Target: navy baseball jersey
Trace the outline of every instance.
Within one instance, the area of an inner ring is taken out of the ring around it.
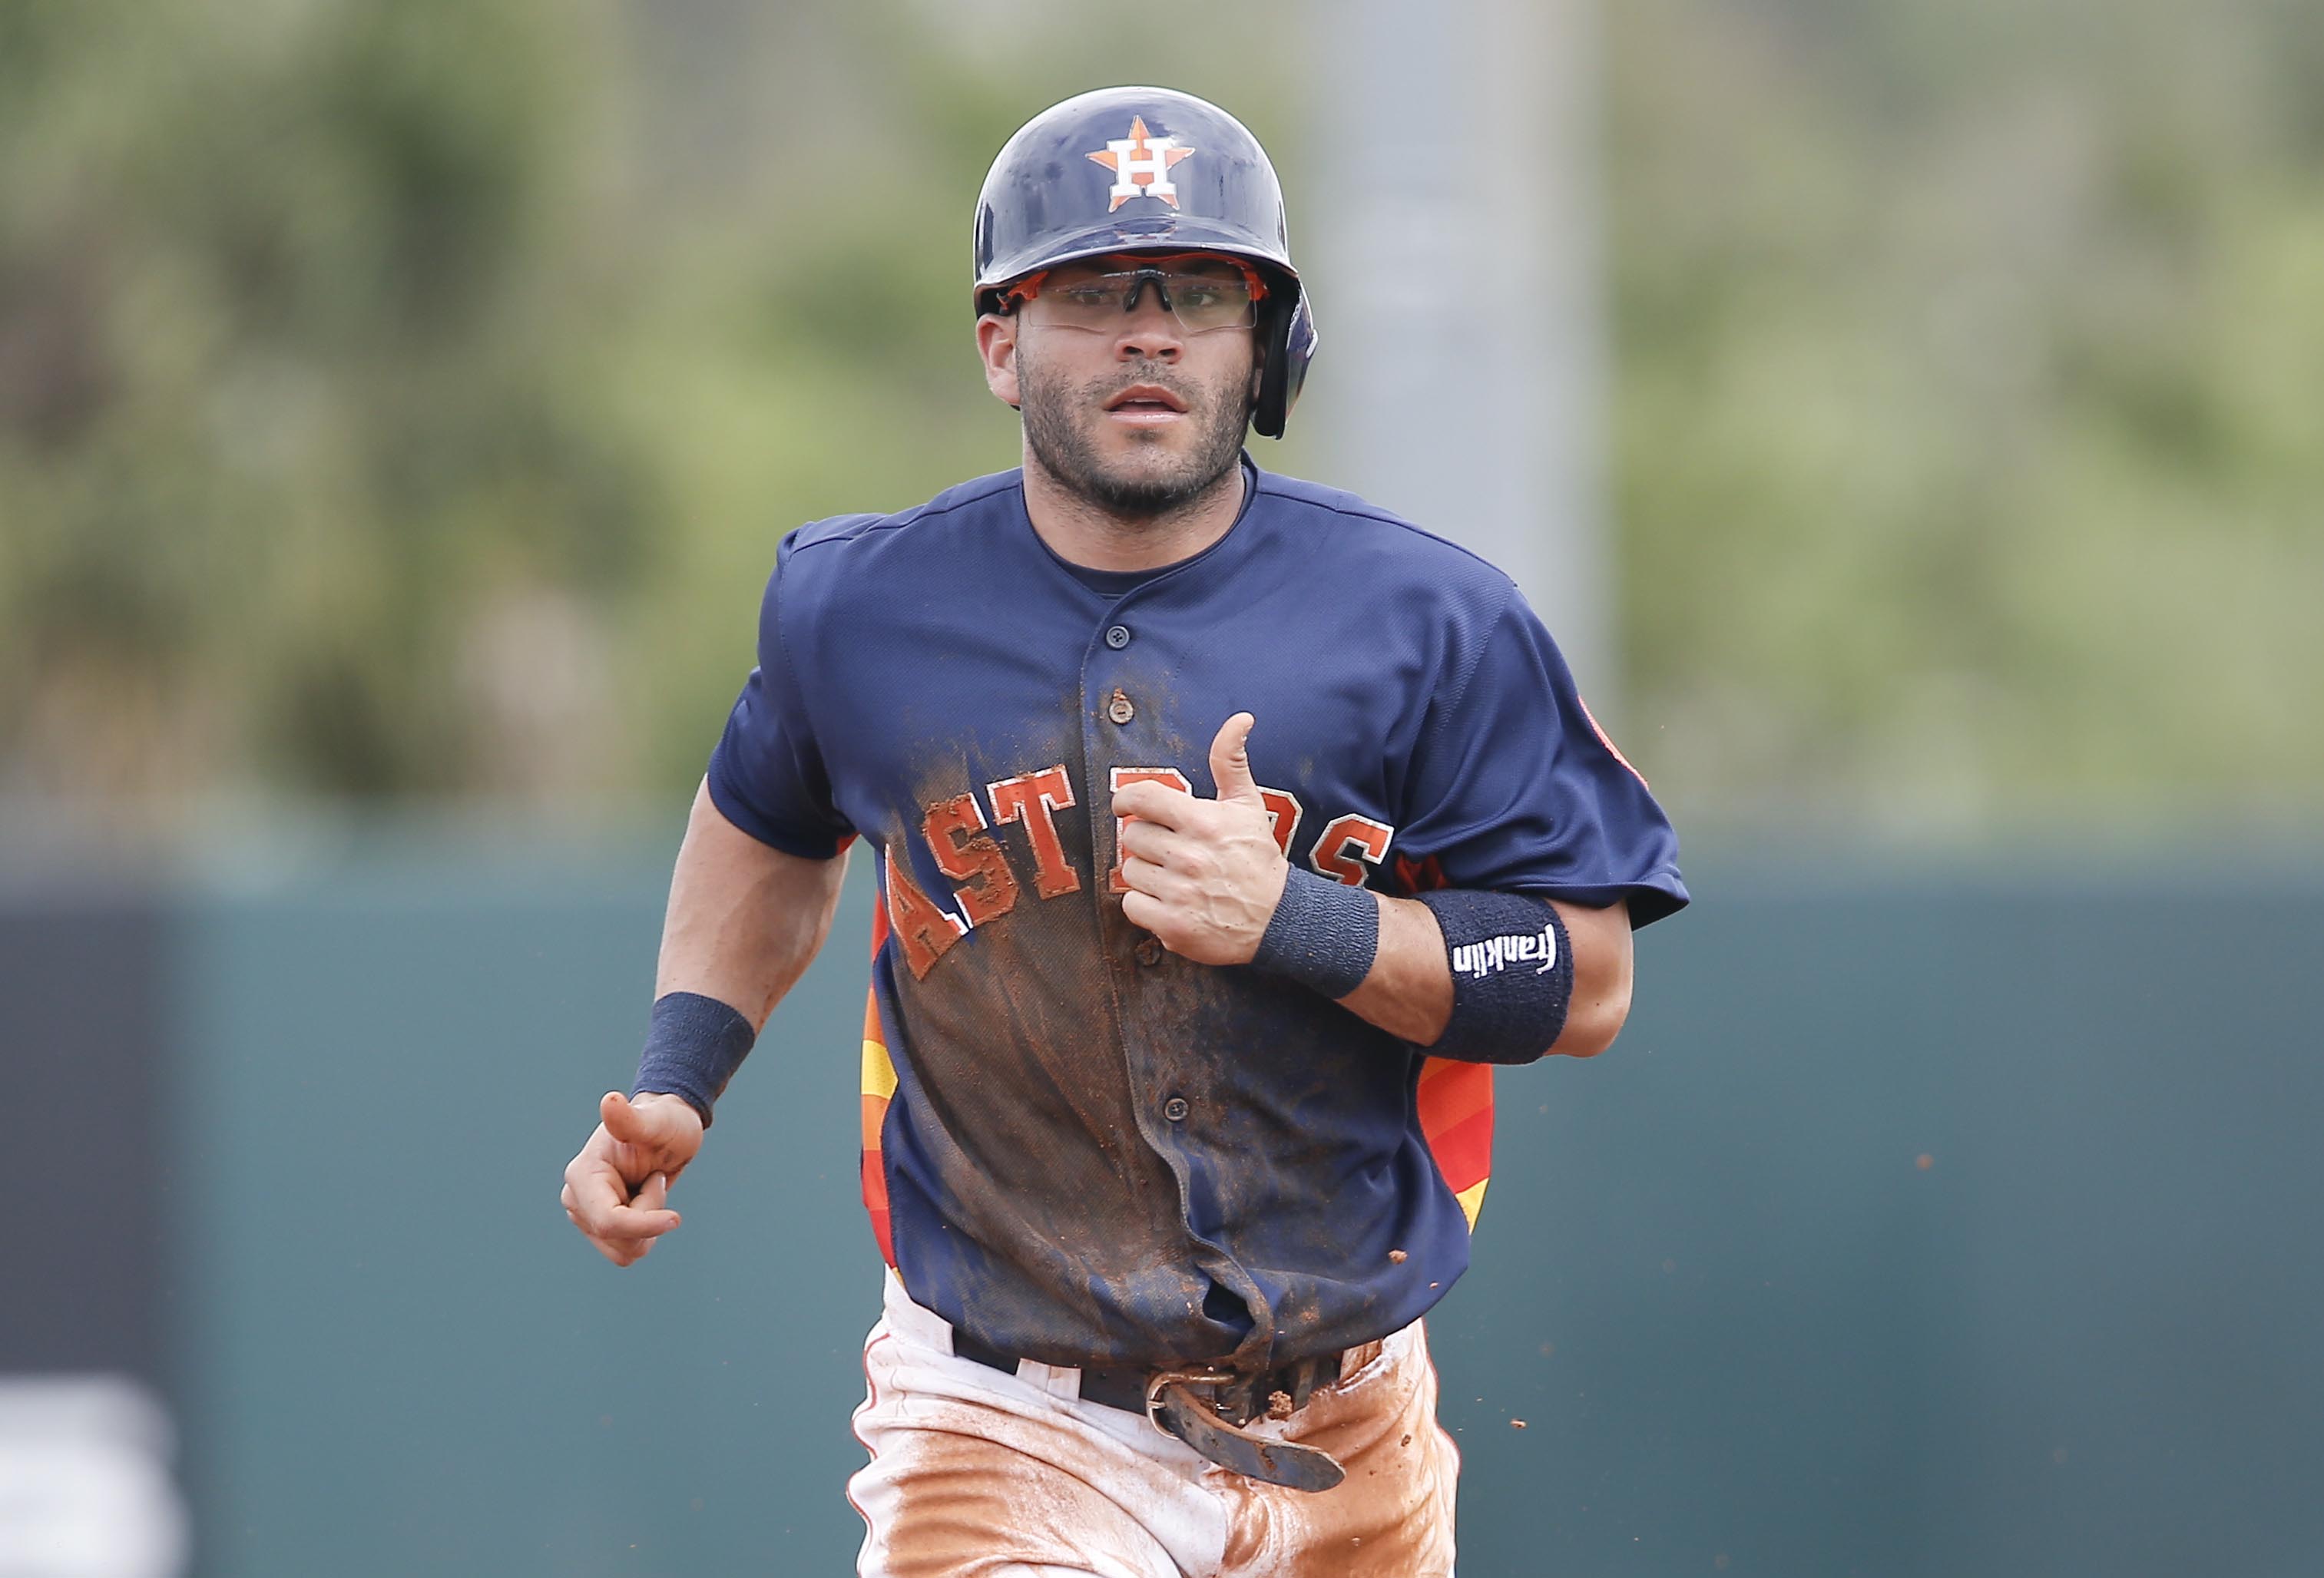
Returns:
[[[1232,529],[1202,555],[1152,572],[1108,576],[1060,560],[1033,531],[1015,471],[965,484],[900,515],[838,517],[786,538],[763,601],[758,660],[709,767],[711,798],[734,826],[788,854],[829,859],[859,835],[878,853],[881,896],[864,1040],[864,1195],[882,1250],[915,1299],[994,1347],[1053,1364],[1280,1363],[1375,1339],[1421,1316],[1462,1274],[1489,1163],[1491,1069],[1434,1058],[1304,986],[1250,967],[1208,967],[1175,956],[1123,917],[1111,790],[1149,778],[1211,796],[1207,746],[1231,713],[1255,715],[1248,752],[1286,856],[1328,877],[1398,895],[1439,885],[1526,892],[1600,907],[1623,901],[1642,926],[1685,904],[1673,831],[1646,787],[1590,719],[1552,639],[1507,577],[1480,559],[1351,495],[1261,473],[1245,457],[1245,504]]]

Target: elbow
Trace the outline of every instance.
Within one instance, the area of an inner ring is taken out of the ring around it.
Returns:
[[[1595,1057],[1611,1045],[1625,1024],[1632,1001],[1633,953],[1631,919],[1625,905],[1591,909],[1560,903],[1556,909],[1569,933],[1573,969],[1564,1022],[1548,1054],[1584,1058]]]
[[[1563,1025],[1554,1043],[1547,1049],[1551,1055],[1585,1058],[1593,1057],[1612,1045],[1626,1022],[1631,1001],[1630,981],[1626,972],[1619,980],[1603,991],[1585,996],[1577,990],[1572,1001]]]

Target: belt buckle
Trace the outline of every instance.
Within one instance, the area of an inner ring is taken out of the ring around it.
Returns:
[[[1308,1492],[1327,1490],[1345,1480],[1345,1468],[1327,1453],[1310,1445],[1243,1433],[1217,1410],[1222,1388],[1255,1386],[1257,1379],[1212,1369],[1157,1371],[1147,1378],[1148,1418],[1160,1433],[1180,1441],[1208,1460],[1247,1477]]]
[[[1220,1390],[1240,1379],[1234,1372],[1216,1367],[1204,1367],[1196,1369],[1160,1370],[1148,1373],[1145,1389],[1145,1415],[1157,1430],[1175,1440],[1180,1438],[1163,1426],[1158,1416],[1163,1389],[1173,1384],[1185,1387],[1217,1415]]]

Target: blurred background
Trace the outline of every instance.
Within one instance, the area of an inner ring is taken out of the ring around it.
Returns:
[[[1274,152],[1324,338],[1306,399],[1259,464],[1359,490],[1505,562],[1551,617],[1597,710],[1674,817],[1697,907],[1641,937],[1637,1011],[1606,1058],[1502,1075],[1497,1167],[1471,1273],[1431,1323],[1463,1453],[1463,1573],[2313,1573],[2324,1546],[2324,1220],[2312,1172],[2324,1079],[2310,990],[2324,937],[2324,15],[2297,0],[1464,0],[1103,10],[1044,0],[0,0],[0,1063],[21,1224],[0,1276],[0,1574],[846,1572],[860,1527],[840,1494],[879,1261],[855,1199],[853,1102],[869,898],[859,871],[835,940],[737,1083],[676,1241],[618,1275],[570,1235],[556,1177],[642,1035],[662,893],[687,798],[752,659],[756,604],[779,535],[824,513],[897,509],[1017,459],[1016,420],[984,392],[969,341],[968,214],[991,154],[1036,110],[1090,86],[1156,80],[1225,105]]]

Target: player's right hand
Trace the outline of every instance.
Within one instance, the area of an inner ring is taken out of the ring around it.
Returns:
[[[658,1238],[681,1223],[679,1214],[667,1208],[668,1189],[699,1150],[704,1132],[700,1116],[687,1102],[675,1095],[642,1092],[633,1102],[618,1092],[608,1092],[600,1102],[601,1123],[566,1167],[560,1202],[572,1223],[603,1254],[618,1266],[627,1266],[644,1257]]]

